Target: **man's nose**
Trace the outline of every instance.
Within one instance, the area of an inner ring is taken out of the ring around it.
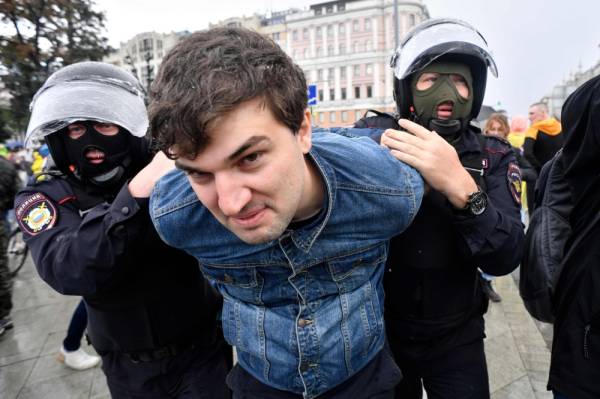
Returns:
[[[251,190],[240,182],[228,175],[216,176],[215,179],[218,205],[222,213],[226,216],[233,216],[239,214],[242,210],[251,200]]]

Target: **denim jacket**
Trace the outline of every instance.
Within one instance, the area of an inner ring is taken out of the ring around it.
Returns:
[[[408,227],[419,208],[423,192],[423,181],[415,170],[392,157],[388,151],[367,138],[350,137],[352,129],[314,131],[308,160],[316,165],[322,176],[327,193],[322,212],[312,222],[295,230],[289,228],[278,240],[249,246],[219,223],[197,198],[182,171],[171,172],[158,182],[151,197],[151,216],[160,235],[170,245],[183,249],[197,258],[204,273],[218,288],[224,298],[222,320],[225,339],[236,348],[240,365],[258,380],[272,387],[313,398],[343,382],[360,370],[382,349],[384,342],[382,274],[387,255],[388,240]]]

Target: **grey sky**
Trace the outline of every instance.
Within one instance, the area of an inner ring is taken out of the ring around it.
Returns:
[[[600,60],[600,24],[597,19],[600,14],[600,0],[572,0],[568,1],[548,0],[424,0],[432,17],[454,17],[463,19],[477,27],[487,40],[493,52],[499,71],[499,79],[489,78],[485,103],[494,106],[498,103],[512,115],[526,114],[528,105],[538,100],[571,73],[576,71],[580,63],[585,70]],[[107,11],[107,25],[110,42],[115,47],[122,41],[126,41],[136,34],[146,31],[196,30],[206,28],[209,22],[213,22],[233,16],[249,15],[255,12],[263,13],[269,10],[282,10],[293,6],[302,8],[321,1],[315,0],[217,0],[213,1],[181,0],[170,0],[165,2],[134,0],[97,0],[98,8]]]

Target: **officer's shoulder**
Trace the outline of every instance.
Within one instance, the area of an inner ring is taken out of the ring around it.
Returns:
[[[487,135],[483,135],[484,149],[485,151],[493,153],[506,154],[512,152],[512,147],[510,143],[505,139],[497,136]]]
[[[37,195],[43,195],[53,202],[60,203],[64,198],[73,197],[73,192],[72,188],[66,180],[59,176],[53,174],[51,178],[45,174],[40,174],[32,177],[25,188],[22,189],[19,193],[16,202],[26,201],[28,197],[33,197]]]

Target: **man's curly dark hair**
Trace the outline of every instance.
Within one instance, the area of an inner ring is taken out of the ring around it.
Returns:
[[[241,28],[215,28],[194,33],[177,44],[163,59],[158,74],[151,87],[149,108],[150,130],[156,146],[173,158],[184,157],[192,159],[206,146],[208,139],[207,131],[222,117],[242,103],[257,98],[261,98],[277,120],[295,133],[299,130],[307,104],[307,91],[304,73],[278,45],[270,39],[256,32]]]

